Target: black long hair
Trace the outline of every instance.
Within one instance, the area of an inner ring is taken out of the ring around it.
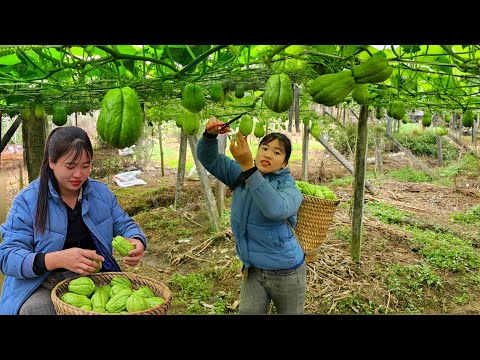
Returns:
[[[291,142],[289,138],[285,135],[281,133],[276,132],[272,132],[264,136],[259,143],[258,148],[263,145],[271,142],[276,139],[279,141],[280,148],[285,152],[285,165],[287,165],[291,154],[292,148]],[[232,191],[240,185],[243,187],[246,180],[246,176],[243,171],[232,184],[229,189]]]
[[[49,162],[55,163],[61,157],[72,152],[73,157],[72,161],[75,162],[81,157],[84,151],[86,151],[91,162],[93,159],[93,148],[89,137],[86,131],[79,127],[73,126],[58,127],[51,131],[46,140],[44,155],[39,174],[40,181],[38,198],[37,202],[35,224],[35,230],[39,232],[44,232],[48,215],[48,198],[49,196],[48,181],[50,177],[54,176],[52,171],[49,166]]]

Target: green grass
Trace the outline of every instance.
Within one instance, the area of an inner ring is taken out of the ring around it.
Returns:
[[[436,231],[428,229],[411,228],[410,231],[412,235],[409,241],[414,244],[420,254],[422,254],[428,262],[435,268],[448,270],[454,272],[464,273],[468,271],[480,269],[480,255],[479,251],[475,249],[470,241],[461,238],[453,234],[446,232]]]
[[[403,211],[393,206],[384,203],[378,202],[370,201],[366,203],[365,210],[383,222],[389,224],[403,224],[412,214],[411,212]]]
[[[480,225],[480,205],[479,205],[472,207],[469,211],[465,212],[461,212],[452,214],[451,216],[454,221],[458,223],[465,224],[475,224]]]
[[[404,266],[397,264],[393,264],[387,268],[385,282],[389,291],[393,293],[407,313],[417,314],[421,313],[422,308],[432,302],[436,302],[436,300],[427,296],[429,290],[437,290],[443,287],[443,279],[435,273],[428,265],[423,264]]]
[[[233,294],[229,291],[224,291],[221,287],[226,279],[230,279],[240,272],[241,264],[240,259],[230,262],[229,267],[223,268],[216,266],[209,267],[201,271],[187,274],[173,274],[168,283],[172,288],[176,295],[173,300],[176,306],[182,306],[186,308],[185,314],[227,314],[234,311],[228,308],[230,307],[239,294]]]
[[[405,167],[397,170],[394,170],[387,173],[385,176],[402,182],[414,182],[416,183],[429,182],[433,179],[429,176],[424,172],[425,171],[413,169],[409,167]]]

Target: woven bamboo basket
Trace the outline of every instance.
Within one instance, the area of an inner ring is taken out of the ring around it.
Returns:
[[[329,228],[332,222],[337,206],[341,202],[337,200],[321,199],[310,195],[303,194],[303,201],[299,209],[297,219],[297,223],[295,227],[295,234],[306,255],[306,261],[309,262],[316,260],[318,256],[318,249],[325,239]]]
[[[66,303],[61,300],[61,296],[68,291],[68,285],[70,281],[81,276],[71,277],[60,282],[52,289],[51,298],[57,315],[166,315],[172,301],[172,297],[170,289],[162,283],[156,280],[136,274],[125,272],[101,272],[87,276],[94,280],[95,286],[110,284],[111,280],[113,276],[122,276],[128,278],[132,283],[132,288],[136,290],[141,286],[148,286],[153,292],[157,296],[161,297],[165,300],[162,304],[145,310],[127,313],[101,313],[82,309]]]

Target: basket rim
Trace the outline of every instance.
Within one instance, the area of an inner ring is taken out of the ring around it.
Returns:
[[[340,202],[340,200],[338,199],[324,199],[310,195],[304,194],[302,194],[304,199],[304,201],[311,202],[316,202],[325,203],[330,205],[337,206]]]
[[[147,276],[120,271],[118,272],[101,272],[88,275],[82,275],[80,274],[63,280],[57,283],[51,291],[51,299],[54,304],[61,302],[61,306],[68,308],[75,312],[81,311],[86,313],[86,315],[139,315],[159,309],[164,307],[168,308],[173,298],[170,290],[167,285],[160,281]],[[79,308],[65,302],[61,300],[57,293],[59,292],[59,288],[68,283],[74,279],[81,277],[122,276],[118,274],[128,274],[127,277],[132,277],[155,283],[162,285],[166,289],[168,293],[168,297],[164,298],[164,302],[163,303],[147,309],[133,312],[129,312],[128,314],[112,313],[106,313],[96,312]]]

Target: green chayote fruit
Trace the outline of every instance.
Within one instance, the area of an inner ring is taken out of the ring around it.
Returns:
[[[70,281],[68,285],[68,290],[71,292],[81,295],[90,296],[94,291],[96,286],[94,282],[91,278],[85,276],[81,276]]]
[[[143,129],[143,114],[139,99],[135,90],[129,87],[110,89],[102,101],[100,113],[98,117],[96,128],[99,135],[105,142],[116,148],[121,149],[131,146],[136,143],[141,136]]]
[[[251,116],[249,115],[243,115],[241,118],[239,126],[239,131],[245,136],[249,135],[252,132],[253,128],[253,120]]]
[[[145,298],[145,300],[148,304],[150,308],[151,308],[155,307],[164,303],[164,298],[156,296],[152,297]]]
[[[126,308],[127,312],[131,312],[140,311],[150,308],[148,304],[142,296],[136,295],[135,293],[131,293],[133,294],[129,296],[126,301]]]
[[[141,286],[136,290],[135,289],[134,294],[140,296],[144,298],[153,297],[155,296],[155,293],[147,286]]]
[[[123,257],[128,256],[128,252],[131,250],[135,249],[135,247],[131,242],[127,240],[123,237],[119,235],[114,238],[113,237],[112,244],[113,248]]]
[[[127,287],[132,288],[133,285],[130,279],[124,276],[120,276],[114,275],[116,276],[113,276],[110,282],[110,285],[113,286],[117,284],[123,285]]]
[[[72,292],[67,292],[61,296],[61,300],[65,302],[66,303],[79,308],[85,305],[91,305],[91,301],[88,297],[84,295],[80,295]]]

